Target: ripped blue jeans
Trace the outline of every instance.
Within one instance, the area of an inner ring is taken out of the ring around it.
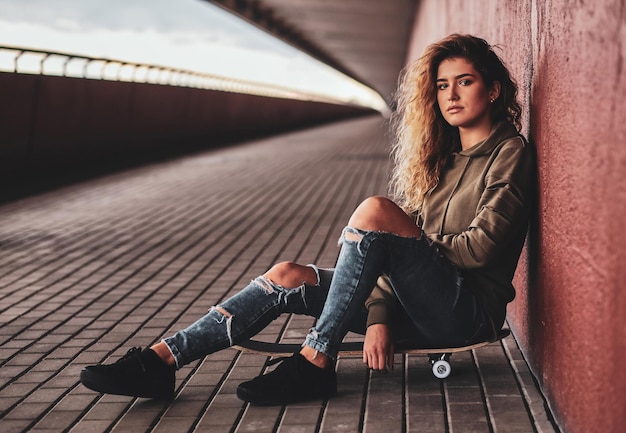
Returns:
[[[319,317],[326,301],[333,273],[333,269],[322,269],[310,264],[317,274],[317,284],[311,285],[305,283],[295,288],[285,288],[261,276],[252,281],[242,290],[218,305],[211,308],[208,313],[191,325],[168,338],[163,339],[174,356],[178,368],[207,355],[231,346],[254,336],[283,313],[292,313]],[[355,321],[365,324],[367,312],[363,306]],[[363,332],[363,328],[354,328],[356,332]]]
[[[424,234],[419,238],[407,238],[388,233],[367,231],[346,227],[341,236],[341,249],[335,269],[321,269],[311,265],[318,275],[317,285],[304,284],[295,288],[284,288],[263,277],[256,278],[246,288],[217,306],[189,327],[164,340],[174,356],[178,368],[195,360],[254,336],[280,315],[284,313],[305,314],[319,319],[305,339],[304,344],[334,358],[347,331],[364,332],[367,318],[365,302],[380,275],[386,274],[403,309],[394,326],[401,329],[403,337],[410,336],[419,344],[444,347],[465,344],[469,341],[490,336],[493,331],[489,320],[472,291],[464,286],[461,272],[438,252]]]

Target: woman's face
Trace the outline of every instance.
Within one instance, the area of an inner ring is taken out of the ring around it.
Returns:
[[[462,128],[491,127],[490,110],[490,100],[497,98],[499,91],[498,83],[491,89],[487,88],[481,76],[474,68],[470,62],[463,58],[450,58],[442,61],[439,66],[436,79],[437,91],[437,100],[443,117],[450,125]]]

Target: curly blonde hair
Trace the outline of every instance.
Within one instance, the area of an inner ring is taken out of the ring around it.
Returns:
[[[396,98],[397,108],[392,116],[392,125],[395,131],[395,139],[392,154],[395,165],[391,181],[391,189],[395,202],[409,214],[415,214],[420,211],[427,193],[437,185],[443,169],[449,160],[453,152],[460,150],[459,129],[448,124],[443,118],[437,100],[437,91],[436,82],[439,65],[444,60],[452,58],[463,58],[470,62],[482,78],[487,87],[491,87],[495,81],[501,83],[500,95],[492,105],[491,112],[492,122],[509,121],[520,129],[521,108],[517,100],[517,86],[503,62],[485,40],[471,35],[453,34],[436,43],[429,45],[419,59],[405,68],[401,74]]]

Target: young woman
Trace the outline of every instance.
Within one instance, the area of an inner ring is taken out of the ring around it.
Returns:
[[[448,347],[491,338],[504,322],[507,304],[515,295],[511,282],[525,237],[534,175],[533,153],[518,131],[521,108],[516,100],[517,88],[505,66],[486,41],[475,36],[454,34],[428,47],[421,58],[405,70],[399,87],[398,108],[395,114],[396,140],[394,148],[393,201],[383,197],[369,197],[356,208],[341,236],[341,251],[334,270],[286,262],[277,264],[189,327],[143,351],[136,347],[114,364],[89,366],[80,373],[83,385],[100,392],[151,398],[170,398],[174,395],[175,369],[253,336],[282,313],[306,314],[319,318],[303,343],[301,351],[281,363],[274,371],[239,385],[237,394],[243,401],[268,405],[331,397],[336,393],[336,378],[333,361],[344,335],[350,330],[365,333],[363,361],[370,368],[378,370],[392,367],[394,342],[403,337],[428,346]]]

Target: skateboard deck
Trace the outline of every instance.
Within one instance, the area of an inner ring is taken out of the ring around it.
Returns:
[[[451,368],[449,361],[451,354],[461,352],[477,349],[507,337],[510,333],[510,329],[503,329],[498,332],[496,337],[492,339],[471,344],[466,346],[442,348],[423,348],[412,346],[409,344],[397,344],[395,348],[395,353],[428,355],[430,360],[434,375],[439,378],[445,378],[450,374]],[[248,340],[231,347],[244,352],[249,352],[269,356],[289,356],[297,352],[301,349],[301,344],[297,343],[277,343],[254,340]],[[352,356],[361,355],[363,350],[363,341],[357,342],[343,342],[338,353],[338,357],[345,356]]]

